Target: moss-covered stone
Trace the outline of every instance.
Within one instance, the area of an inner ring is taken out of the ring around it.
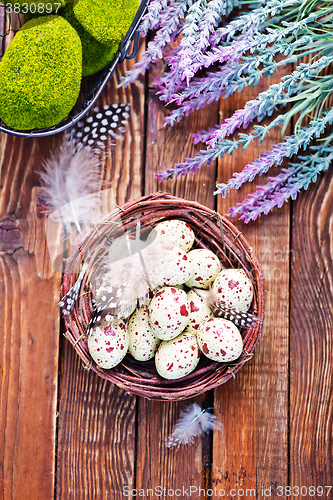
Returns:
[[[140,5],[140,0],[101,0],[97,1],[85,0],[80,0],[75,4],[73,9],[76,17],[80,23],[88,33],[101,43],[110,43],[121,42],[128,30]]]
[[[66,117],[73,107],[79,95],[82,70],[82,51],[80,39],[77,33],[67,21],[58,15],[51,15],[33,19],[23,25],[7,49],[0,64],[0,118],[9,126],[18,130],[23,130],[48,127],[56,124]]]
[[[110,62],[111,62],[118,48],[119,44],[118,42],[112,43],[100,43],[86,31],[76,18],[72,7],[62,9],[62,15],[72,26],[76,30],[80,37],[82,46],[82,76],[92,75],[105,67]]]

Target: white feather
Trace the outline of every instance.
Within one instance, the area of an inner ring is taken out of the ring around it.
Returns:
[[[149,296],[149,292],[155,290],[164,285],[166,277],[166,272],[164,261],[168,253],[173,247],[162,242],[157,238],[150,243],[148,243],[137,238],[134,242],[129,240],[128,235],[124,234],[117,242],[116,252],[112,254],[111,262],[109,253],[109,260],[106,265],[106,271],[102,279],[102,285],[120,295],[115,295],[115,300],[118,306],[130,306],[137,300],[140,307],[147,302]]]
[[[40,174],[41,180],[41,196],[52,220],[62,223],[66,236],[73,242],[80,233],[86,232],[92,222],[97,222],[101,219],[100,200],[100,191],[101,187],[99,161],[93,150],[76,144],[72,141],[64,141],[57,152],[52,152],[50,158],[44,162],[45,171]]]
[[[177,447],[181,446],[192,445],[196,437],[204,434],[212,430],[222,430],[222,424],[216,420],[215,416],[202,408],[196,403],[194,403],[181,412],[180,417],[174,426],[172,434],[167,437],[166,441],[167,447]]]

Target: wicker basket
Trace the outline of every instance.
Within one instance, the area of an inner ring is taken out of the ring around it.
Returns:
[[[16,136],[27,137],[44,137],[65,131],[83,118],[85,114],[95,106],[97,100],[115,71],[117,65],[127,59],[131,59],[136,55],[138,48],[139,35],[138,28],[143,16],[146,12],[150,0],[142,0],[140,6],[132,23],[127,33],[119,46],[118,50],[110,64],[103,70],[92,76],[83,78],[81,91],[76,104],[68,116],[58,124],[47,128],[21,131],[8,127],[0,118],[0,131]],[[22,18],[20,14],[13,13],[8,14],[4,5],[0,2],[0,61],[11,40],[22,24]],[[133,41],[134,43],[130,53],[130,49]]]
[[[179,400],[194,397],[227,381],[253,356],[253,351],[261,333],[264,310],[264,283],[262,271],[259,262],[252,254],[251,248],[240,232],[228,221],[215,212],[199,204],[162,193],[156,193],[127,203],[106,216],[98,225],[84,236],[68,260],[64,276],[62,294],[66,294],[76,281],[79,268],[86,255],[93,255],[89,268],[81,285],[80,296],[71,315],[65,317],[67,339],[71,342],[87,369],[92,369],[100,376],[112,382],[130,393],[157,400]],[[122,362],[113,369],[105,370],[97,366],[90,357],[86,341],[86,330],[91,317],[92,304],[91,281],[97,278],[102,271],[101,263],[107,252],[109,243],[119,234],[119,217],[121,217],[122,229],[126,231],[134,230],[139,220],[143,229],[155,225],[162,220],[174,218],[184,220],[195,232],[195,247],[210,249],[219,257],[223,267],[243,268],[252,281],[254,290],[254,298],[250,311],[259,319],[249,328],[241,330],[244,347],[241,357],[231,364],[220,363],[207,359],[203,354],[196,369],[190,374],[178,380],[165,380],[158,375],[153,360],[143,362],[137,361],[128,353]]]

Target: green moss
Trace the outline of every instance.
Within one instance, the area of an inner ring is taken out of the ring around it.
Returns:
[[[79,36],[69,23],[60,16],[52,15],[36,18],[24,24],[15,37],[6,51],[0,64],[0,116],[7,125],[18,130],[23,130],[48,127],[56,124],[66,117],[75,104],[80,91],[82,50]]]
[[[79,0],[74,7],[75,16],[88,33],[101,43],[108,43],[121,42],[128,30],[140,5],[140,0],[101,0],[97,1],[85,0]]]
[[[66,8],[62,10],[62,15],[72,26],[76,30],[80,37],[82,46],[82,76],[92,75],[105,67],[113,58],[118,48],[119,44],[117,43],[111,43],[105,44],[99,42],[86,31],[76,18],[72,8]]]

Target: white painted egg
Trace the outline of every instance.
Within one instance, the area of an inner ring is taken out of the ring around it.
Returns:
[[[95,326],[88,339],[88,348],[91,356],[98,366],[105,369],[109,369],[114,367],[122,361],[127,352],[129,344],[129,335],[125,324],[123,321],[116,319],[109,319],[104,318]]]
[[[244,311],[248,311],[253,299],[253,287],[251,281],[248,277],[243,269],[224,269],[219,273],[212,286],[213,291],[216,293],[219,299],[225,302],[228,307],[235,308]]]
[[[129,351],[136,360],[145,361],[154,357],[157,348],[160,343],[160,341],[154,334],[150,325],[148,311],[146,308],[140,308],[132,315],[128,323],[129,343]]]
[[[165,252],[164,264],[165,280],[165,285],[170,286],[183,284],[189,280],[192,275],[193,269],[193,265],[191,260],[186,253],[181,249],[177,247],[174,247],[169,250]]]
[[[238,358],[242,352],[243,348],[243,343],[242,338],[238,329],[231,321],[221,318],[210,318],[201,324],[197,332],[197,342],[200,349],[205,355],[206,357],[215,361],[224,362],[232,361]]]
[[[174,338],[180,334],[185,329],[189,322],[190,318],[190,306],[188,302],[186,292],[174,287],[164,287],[155,294],[149,305],[149,320],[154,333],[160,340],[169,340]]]
[[[194,233],[190,226],[185,222],[181,220],[171,219],[158,223],[150,234],[148,238],[152,238],[156,237],[156,233],[159,238],[164,241],[173,246],[180,248],[186,252],[192,248],[194,241]]]
[[[173,339],[162,341],[156,352],[155,361],[156,370],[160,376],[166,379],[179,379],[191,373],[196,367],[199,361],[200,356],[200,352],[197,345],[196,338],[193,334],[188,331],[185,331]]]
[[[213,314],[210,309],[205,300],[201,297],[192,289],[187,293],[187,297],[190,305],[190,321],[188,327],[187,327],[190,332],[196,335],[200,324],[204,321],[213,316]],[[204,290],[200,290],[200,294],[203,296],[209,291]]]
[[[190,251],[187,256],[191,258],[193,265],[193,272],[191,277],[185,284],[190,288],[194,287],[206,289],[210,286],[220,272],[221,268],[220,262],[217,256],[211,251],[207,249],[196,249]]]

